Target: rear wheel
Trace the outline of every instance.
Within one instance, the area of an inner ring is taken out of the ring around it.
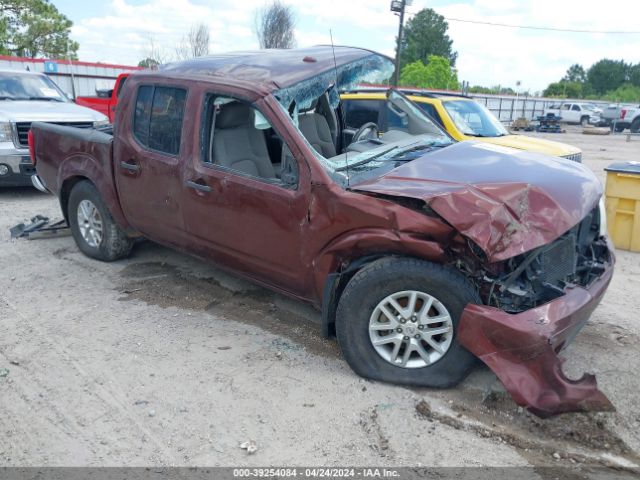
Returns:
[[[631,133],[638,133],[640,130],[640,117],[638,118],[636,118],[631,124],[630,129]]]
[[[113,261],[128,256],[133,246],[133,240],[129,238],[125,234],[115,222],[94,185],[88,181],[81,181],[74,186],[70,194],[67,213],[73,237],[80,250],[89,257],[104,261]]]
[[[346,287],[339,302],[336,317],[336,332],[343,355],[353,370],[363,377],[394,383],[433,387],[445,387],[457,384],[465,377],[476,362],[475,357],[457,342],[457,331],[459,319],[465,306],[480,301],[474,288],[458,271],[417,259],[388,257],[369,264],[354,275]]]

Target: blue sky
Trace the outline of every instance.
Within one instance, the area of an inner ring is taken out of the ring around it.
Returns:
[[[168,60],[175,56],[175,47],[192,25],[203,22],[211,29],[211,52],[258,48],[257,40],[253,32],[255,10],[265,5],[265,0],[113,0],[82,2],[66,0],[52,0],[53,4],[73,21],[72,38],[81,44],[79,55],[82,60],[134,64],[147,55],[152,45]],[[459,54],[457,67],[460,79],[487,86],[498,85],[516,87],[517,80],[521,82],[520,90],[541,91],[549,82],[558,80],[572,63],[581,63],[586,67],[604,57],[640,63],[640,35],[619,35],[585,34],[523,30],[450,21],[449,33]],[[452,0],[415,0],[408,10],[410,16],[427,5],[448,18],[468,19],[510,24],[596,30],[640,30],[640,2],[632,0],[619,0],[614,8],[603,8],[602,3],[575,0],[473,0],[465,2]],[[389,11],[390,0],[284,0],[294,8],[297,18],[296,38],[299,47],[329,42],[329,29],[333,31],[334,43],[365,47],[393,55],[398,18]]]

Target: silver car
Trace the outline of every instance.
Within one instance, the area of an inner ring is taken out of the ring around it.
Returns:
[[[96,111],[76,105],[63,93],[55,83],[44,74],[17,70],[0,70],[0,186],[16,186],[31,185],[31,175],[35,172],[29,157],[28,146],[28,134],[32,122],[39,121],[83,128],[93,128],[108,124],[107,117]]]

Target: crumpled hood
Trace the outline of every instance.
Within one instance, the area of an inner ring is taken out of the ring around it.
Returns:
[[[597,204],[602,194],[601,184],[590,170],[575,162],[478,142],[461,142],[404,164],[381,177],[352,185],[351,190],[424,200],[429,206],[462,234],[476,243],[487,255],[490,262],[504,260],[551,242],[581,221]]]
[[[71,102],[41,101],[10,101],[0,101],[0,121],[19,122],[46,121],[55,122],[78,122],[101,121],[107,118],[104,115],[98,112]]]

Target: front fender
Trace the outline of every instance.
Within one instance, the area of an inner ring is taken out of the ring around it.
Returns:
[[[359,268],[367,263],[383,256],[392,255],[410,256],[440,263],[444,262],[445,254],[440,243],[426,239],[424,234],[389,230],[380,228],[368,228],[348,232],[338,237],[328,244],[313,261],[314,281],[316,292],[316,298],[322,299],[323,325],[323,332],[326,336],[331,330],[330,326],[334,321],[335,308],[340,295],[340,290],[345,285],[341,283],[343,275],[351,276]],[[354,265],[358,268],[348,268]]]

